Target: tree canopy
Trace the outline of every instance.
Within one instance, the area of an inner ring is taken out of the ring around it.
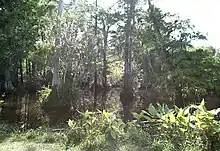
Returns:
[[[122,105],[125,121],[131,119],[130,113],[134,110],[141,108],[145,108],[151,103],[155,103],[160,102],[180,106],[193,102],[200,102],[203,97],[207,98],[207,102],[210,102],[209,97],[219,98],[219,85],[220,65],[219,50],[212,47],[194,47],[191,41],[198,40],[206,40],[206,37],[200,32],[196,30],[189,20],[183,20],[177,15],[165,12],[155,6],[152,0],[143,1],[129,0],[121,0],[112,6],[106,9],[99,5],[98,1],[92,4],[85,0],[76,0],[64,5],[62,0],[57,1],[51,0],[0,0],[0,71],[2,76],[1,93],[14,94],[19,95],[22,99],[28,92],[30,99],[34,95],[36,100],[42,98],[40,106],[44,108],[46,113],[54,113],[55,107],[59,108],[64,107],[63,111],[76,113],[77,110],[95,109],[104,109],[115,104],[111,102],[113,94]],[[220,102],[218,100],[216,106],[220,106]]]

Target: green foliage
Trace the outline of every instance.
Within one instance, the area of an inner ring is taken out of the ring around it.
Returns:
[[[199,96],[207,94],[209,91],[207,90],[214,90],[218,92],[220,88],[218,84],[217,85],[218,78],[220,74],[220,59],[214,56],[210,49],[192,49],[189,51],[184,51],[176,53],[174,53],[173,58],[173,62],[174,70],[170,73],[169,77],[168,82],[171,85],[169,86],[174,88],[173,91],[177,90],[177,91],[181,89],[182,93],[185,94],[194,94],[195,96]]]
[[[177,108],[179,117],[173,117],[173,111],[165,111],[169,112],[159,116],[163,121],[159,120],[157,114],[153,115],[157,109],[160,114],[166,107],[158,104],[154,111],[148,114],[152,117],[152,120],[159,121],[159,123],[151,122],[143,124],[137,121],[133,121],[126,124],[122,122],[123,121],[112,113],[104,111],[92,112],[86,111],[85,113],[81,113],[81,117],[77,120],[69,120],[68,124],[71,129],[60,132],[53,132],[49,129],[40,128],[35,130],[21,131],[15,131],[8,137],[8,141],[12,143],[17,142],[49,143],[58,144],[67,147],[65,148],[71,150],[108,151],[118,150],[127,151],[144,151],[148,150],[159,151],[176,151],[180,150],[185,151],[202,151],[206,146],[203,142],[207,137],[202,134],[193,127],[184,126],[188,124],[188,117],[182,116],[187,113],[192,115],[195,113],[191,113],[186,109],[183,114],[182,110]],[[205,106],[201,105],[197,106],[200,111],[197,117],[208,115],[204,119],[210,120],[210,114],[216,114],[218,110],[205,112]],[[181,131],[182,128],[187,128],[187,131]],[[207,120],[200,119],[203,122]],[[153,108],[151,105],[150,110]],[[203,127],[199,126],[203,129]]]
[[[170,111],[171,113],[171,108],[170,110],[166,104],[162,104],[162,105],[159,103],[155,104],[157,105],[156,107],[151,104],[149,106],[147,110],[148,111],[142,110],[140,114],[138,114],[134,112],[133,114],[137,119],[138,121],[142,120],[146,120],[151,122],[155,121],[153,120],[156,119],[160,118],[165,115],[169,113]]]
[[[89,147],[90,149],[97,145],[101,138],[105,140],[102,140],[105,142],[107,138],[111,140],[115,140],[120,138],[123,136],[125,124],[112,113],[106,112],[107,111],[97,112],[92,112],[86,111],[86,112],[82,114],[81,118],[78,120],[70,120],[68,121],[68,125],[70,126],[74,139],[78,138],[78,142],[82,144],[83,147]]]
[[[40,1],[38,0],[31,0],[27,2],[23,0],[19,0],[15,2],[9,1],[5,2],[7,1],[1,3],[0,18],[1,25],[0,32],[0,43],[1,51],[3,55],[1,55],[1,66],[4,70],[4,64],[6,67],[12,63],[16,63],[21,59],[27,56],[30,51],[35,49],[35,42],[38,40],[39,36],[40,23],[40,19],[44,14],[40,15],[39,11],[43,11],[44,7],[40,6]]]
[[[186,150],[184,151],[193,150],[198,151],[202,148],[205,148],[202,141],[199,136],[197,140],[189,135],[193,134],[195,133],[189,133],[185,134],[183,133],[179,133],[179,129],[173,127],[166,127],[164,122],[158,124],[152,123],[148,123],[144,125],[138,121],[133,121],[125,124],[120,120],[118,121],[112,113],[102,112],[92,112],[86,111],[79,120],[69,120],[68,124],[71,128],[71,135],[68,136],[73,139],[75,143],[78,142],[76,145],[78,145],[85,149],[90,150],[130,150],[131,147],[134,150],[149,150],[162,151],[166,150],[169,151]],[[166,115],[171,113],[172,111],[167,110],[167,107],[158,104],[158,113],[165,113],[159,117],[167,116]],[[152,122],[153,120],[157,121],[159,116],[153,112],[147,114],[152,116]],[[147,116],[139,115],[142,116],[141,120]],[[147,119],[151,118],[149,115]],[[166,113],[163,111],[166,110]]]
[[[148,111],[142,111],[140,114],[134,113],[138,120],[139,121],[145,120],[153,124],[157,123],[158,129],[153,132],[158,133],[155,131],[160,131],[161,133],[159,137],[165,137],[165,139],[170,141],[174,141],[175,148],[181,149],[188,147],[193,144],[189,143],[190,142],[199,143],[201,147],[204,148],[212,146],[210,145],[206,146],[201,144],[200,143],[204,142],[208,142],[210,144],[217,143],[217,139],[219,136],[220,122],[214,119],[219,113],[219,109],[209,111],[205,108],[205,104],[204,99],[200,105],[190,105],[184,108],[179,108],[177,107],[173,110],[165,110],[168,111],[164,114],[161,114],[161,107],[159,106],[158,108],[150,105]]]
[[[110,74],[109,79],[112,79],[115,80],[111,82],[114,83],[114,81],[121,81],[119,80],[122,78],[123,74],[123,66],[122,61],[113,61],[111,62],[113,63],[109,64],[109,68]]]
[[[48,101],[48,97],[49,97],[52,90],[50,88],[44,87],[43,87],[41,91],[38,92],[39,96],[38,94],[38,101],[42,104],[46,103]]]
[[[13,124],[10,124],[6,122],[2,121],[0,121],[0,143],[6,139],[6,138],[10,136],[11,133],[12,135],[12,133],[17,131],[18,130],[18,126]]]
[[[46,109],[45,112],[47,109],[51,109],[50,108],[55,106],[56,107],[63,105],[63,102],[59,99],[58,95],[59,97],[58,93],[59,95],[59,89],[54,90],[56,91],[51,91],[53,90],[47,87],[43,87],[42,90],[39,91],[39,102],[44,109]]]
[[[180,20],[178,16],[167,13],[163,13],[158,7],[157,9],[152,3],[147,12],[145,11],[139,12],[139,20],[138,33],[137,37],[142,42],[142,46],[140,46],[140,50],[135,54],[135,61],[137,64],[137,75],[144,85],[153,84],[155,89],[159,91],[166,91],[167,96],[174,101],[186,98],[193,102],[202,101],[198,99],[203,95],[207,95],[211,91],[219,92],[218,78],[220,73],[220,68],[219,59],[215,49],[211,47],[205,48],[193,48],[190,41],[197,39],[207,39],[200,32],[196,32],[190,22],[190,20]],[[154,98],[150,101],[155,101]]]
[[[207,111],[204,104],[205,104],[203,100],[200,105],[192,105],[188,106],[183,109],[176,108],[176,110],[169,113],[165,115],[161,118],[164,122],[164,126],[166,127],[173,126],[178,126],[182,132],[195,131],[201,132],[204,131],[210,131],[210,135],[214,135],[219,132],[219,122],[215,120],[214,119],[217,114],[218,114],[219,110],[215,111],[216,110],[211,111]],[[190,113],[194,110],[196,110],[192,113]]]
[[[8,135],[8,141],[13,142],[19,142],[26,141],[40,143],[54,143],[65,144],[67,141],[67,134],[62,132],[53,132],[49,129],[45,129],[39,128],[40,129],[33,130],[29,129],[31,130],[24,131],[17,129],[17,130],[15,129],[14,128],[12,132],[8,132],[6,133],[10,134],[10,138]]]
[[[0,7],[0,49],[1,55],[0,70],[3,74],[8,65],[15,65],[17,83],[21,82],[24,86],[36,77],[41,87],[44,83],[40,79],[47,79],[46,72],[52,69],[52,53],[54,46],[55,35],[59,35],[61,50],[59,54],[60,68],[59,73],[62,79],[61,86],[53,92],[50,88],[44,87],[39,92],[37,104],[28,104],[32,113],[39,113],[41,119],[44,119],[43,112],[36,110],[42,107],[56,107],[61,110],[61,106],[68,105],[65,109],[69,109],[69,104],[84,111],[92,103],[90,90],[94,80],[93,74],[95,68],[98,74],[98,83],[100,87],[108,83],[112,84],[121,81],[123,73],[123,55],[125,50],[130,50],[130,57],[125,65],[132,64],[134,72],[132,76],[136,83],[143,81],[145,87],[151,84],[158,90],[165,89],[171,99],[175,99],[178,95],[182,96],[191,94],[197,97],[206,94],[213,90],[219,93],[219,85],[220,67],[219,52],[215,53],[213,48],[204,48],[196,49],[191,47],[191,41],[195,39],[206,39],[201,33],[195,31],[189,20],[181,20],[176,16],[169,13],[164,13],[158,8],[151,4],[147,10],[139,9],[133,10],[135,24],[127,24],[132,30],[131,36],[124,26],[129,20],[125,18],[130,16],[122,13],[128,13],[128,10],[120,12],[120,9],[113,13],[101,8],[96,9],[93,4],[89,5],[86,1],[77,1],[75,5],[71,4],[66,5],[60,21],[60,34],[56,33],[56,6],[55,1],[47,0],[19,0],[15,1],[7,0]],[[68,121],[69,131],[60,133],[43,130],[31,130],[24,132],[16,132],[8,125],[0,125],[0,136],[9,135],[16,141],[30,141],[48,143],[54,143],[58,142],[69,146],[73,145],[88,150],[151,150],[155,151],[198,150],[207,147],[201,142],[214,140],[219,137],[220,129],[220,123],[213,118],[220,110],[207,111],[203,102],[199,105],[191,105],[184,108],[177,108],[170,110],[166,104],[149,105],[147,111],[142,110],[140,114],[134,113],[137,120],[126,124],[113,113],[103,111],[82,113],[79,118]],[[94,29],[94,17],[97,13],[97,31],[95,36]],[[97,37],[98,49],[97,53],[94,57],[94,44]],[[27,60],[26,69],[22,71],[25,58]],[[103,72],[104,62],[107,63],[107,71]],[[24,75],[24,80],[17,80]],[[103,81],[106,73],[108,79]],[[29,114],[32,118],[36,114]],[[50,113],[56,113],[52,109]],[[128,47],[128,43],[133,48]],[[104,39],[106,36],[111,38]],[[117,104],[118,109],[121,105]],[[0,105],[4,102],[0,101]]]
[[[151,103],[149,106],[148,111],[152,117],[158,117],[159,118],[166,114],[170,112],[170,110],[166,104],[162,104],[162,105],[159,103],[157,103],[157,107],[155,108]]]
[[[56,143],[56,144],[41,143],[25,142],[4,142],[6,143],[2,143],[0,147],[0,150],[5,151],[42,151],[40,150],[47,151],[58,151],[65,150],[65,148],[61,145]]]

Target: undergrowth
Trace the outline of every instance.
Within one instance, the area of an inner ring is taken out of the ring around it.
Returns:
[[[91,112],[87,111],[82,114],[80,118],[68,121],[69,128],[63,130],[57,131],[47,128],[40,128],[33,130],[24,130],[17,128],[13,128],[5,123],[1,123],[0,136],[1,144],[0,150],[7,151],[6,146],[11,144],[13,145],[24,144],[28,144],[30,149],[40,150],[39,145],[47,146],[46,144],[51,145],[55,145],[58,150],[89,151],[204,151],[208,150],[210,151],[214,148],[210,148],[210,142],[213,146],[213,139],[215,136],[215,142],[219,137],[218,131],[219,131],[218,121],[213,120],[214,114],[211,112],[207,111],[202,104],[200,106],[192,106],[199,110],[192,114],[189,109],[193,107],[191,106],[184,109],[169,110],[164,106],[160,106],[156,107],[150,106],[148,110],[138,114],[133,114],[136,116],[137,120],[130,122],[126,124],[118,117],[114,113],[110,113],[105,111]],[[205,134],[206,130],[211,130],[216,130]],[[52,146],[50,150],[55,150]],[[216,147],[214,150],[218,150]]]

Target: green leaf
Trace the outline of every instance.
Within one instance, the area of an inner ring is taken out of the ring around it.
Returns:
[[[142,110],[141,113],[143,115],[153,116],[151,114],[144,110]]]
[[[176,121],[176,119],[173,112],[172,112],[168,114],[170,119],[171,124],[172,123],[175,123]]]
[[[164,108],[164,114],[170,113],[169,112],[170,110],[167,104],[166,104]]]
[[[150,104],[148,109],[149,113],[153,116],[157,116],[157,112],[158,113],[155,107],[151,104]]]
[[[137,120],[140,120],[142,116],[139,114],[134,112],[131,114],[133,114],[136,119],[137,117]]]
[[[178,113],[177,114],[177,118],[179,118],[184,116],[184,112],[183,109],[179,109]]]
[[[200,124],[200,128],[205,129],[209,128],[209,125],[203,122],[203,123]]]
[[[103,109],[103,114],[105,118],[107,118],[111,117],[111,114],[107,112],[104,110]]]
[[[138,121],[140,121],[142,117],[144,121],[145,120],[146,120],[150,122],[153,122],[153,118],[152,118],[149,116],[143,114],[143,112],[142,112],[139,114],[138,114],[134,112],[132,114],[136,117]],[[145,110],[145,112],[146,112],[146,111]]]
[[[220,127],[218,127],[214,130],[218,133],[220,133]]]
[[[95,116],[92,120],[91,124],[94,123],[95,123],[96,119],[96,118]]]
[[[68,126],[71,128],[73,128],[74,125],[72,120],[69,119],[68,122]]]
[[[161,110],[163,108],[160,103],[157,103],[158,109]]]
[[[180,128],[181,133],[182,132],[186,132],[187,130],[188,129]]]
[[[190,109],[189,107],[188,107],[184,109],[183,112],[184,115],[188,115],[190,112],[189,113]]]
[[[205,112],[207,112],[207,110],[205,106],[205,100],[203,99],[199,106],[199,109]]]
[[[220,112],[220,108],[216,109],[215,109],[208,111],[208,112],[213,115],[216,115]]]
[[[115,131],[111,130],[110,133],[113,139],[116,139],[116,135]]]
[[[155,121],[152,119],[154,118],[152,118],[148,116],[143,115],[143,118],[148,121],[151,122]]]
[[[167,114],[161,117],[161,118],[165,123],[169,123],[170,119],[169,121],[169,115]]]

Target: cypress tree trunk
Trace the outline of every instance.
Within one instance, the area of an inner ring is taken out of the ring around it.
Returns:
[[[27,58],[25,62],[26,64],[26,72],[27,82],[29,79],[29,71],[28,60]]]
[[[36,65],[33,61],[32,63],[32,77],[35,77],[36,71]]]
[[[24,82],[23,77],[23,64],[22,66],[23,61],[24,60],[20,59],[20,80],[22,84]]]
[[[32,78],[32,72],[31,67],[31,63],[28,59],[28,75],[29,73],[28,77],[30,81]]]
[[[61,19],[63,7],[63,0],[59,0],[58,5],[58,9],[56,27],[56,34],[55,45],[55,49],[52,57],[54,58],[52,59],[53,65],[53,69],[52,86],[52,90],[51,94],[52,98],[48,101],[46,109],[50,119],[50,125],[52,125],[58,121],[59,121],[59,114],[57,114],[60,108],[61,111],[62,109],[62,107],[59,101],[60,101],[58,95],[58,86],[60,85],[59,72],[60,62],[59,54],[61,46]]]
[[[102,108],[105,109],[105,107],[107,100],[107,93],[108,89],[107,80],[107,52],[108,40],[109,26],[107,26],[107,28],[103,18],[102,20],[103,28],[104,44],[104,48],[102,54],[103,52],[103,74],[102,72],[103,76],[103,88],[104,88],[102,96]]]
[[[57,26],[56,29],[57,30],[56,32],[57,36],[56,34],[55,44],[55,48],[53,56],[53,73],[52,86],[56,89],[59,84],[60,84],[59,77],[59,65],[60,67],[59,60],[60,62],[59,57],[59,51],[61,44],[61,23],[60,23],[63,7],[63,0],[59,0],[58,8],[57,23],[56,22]]]
[[[95,22],[95,40],[94,55],[94,66],[95,70],[94,73],[94,83],[93,87],[94,91],[94,100],[93,109],[96,110],[97,106],[97,94],[98,96],[97,88],[97,84],[98,86],[97,81],[98,76],[97,73],[97,61],[98,45],[97,30],[98,26],[97,28],[98,24],[98,17],[96,13]],[[97,0],[96,1],[96,10],[97,8],[97,4],[98,6],[97,1]]]
[[[132,80],[132,61],[131,63],[132,51],[131,46],[132,46],[131,42],[132,38],[132,23],[133,15],[135,8],[135,0],[131,0],[129,1],[125,1],[127,5],[127,11],[126,9],[127,19],[125,27],[125,33],[126,37],[124,55],[124,63],[125,61],[124,68],[124,85],[123,89],[120,94],[120,100],[123,106],[124,118],[124,122],[128,122],[128,121],[132,120],[133,115],[132,117],[131,111],[134,97],[133,95]]]
[[[13,88],[12,82],[11,79],[11,72],[12,66],[9,66],[5,71],[4,75],[5,77],[5,86],[6,92],[8,92],[12,90]]]

